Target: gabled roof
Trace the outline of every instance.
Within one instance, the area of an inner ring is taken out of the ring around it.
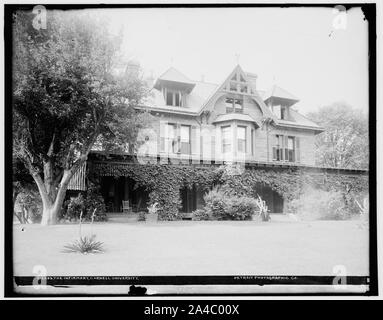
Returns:
[[[194,88],[195,84],[195,82],[186,77],[186,76],[176,69],[172,67],[171,67],[157,79],[154,85],[154,88],[160,90],[161,88],[162,83],[170,82],[175,83],[177,83],[183,86],[188,89],[189,89],[189,92]]]
[[[281,99],[288,100],[295,103],[299,101],[299,99],[290,93],[278,86],[274,85],[271,88],[265,92],[263,96],[264,101],[266,101],[272,97]]]
[[[252,82],[248,79],[247,75],[240,66],[241,65],[237,65],[229,75],[212,93],[202,106],[199,112],[200,114],[210,102],[220,91],[224,90],[225,87],[228,81],[232,78],[234,74],[239,73],[244,78],[245,82],[252,86]],[[271,118],[276,118],[273,114],[265,104],[259,94],[257,93],[256,88],[252,88],[254,89],[252,94],[257,100],[262,111],[264,115]],[[250,74],[253,75],[255,74]]]

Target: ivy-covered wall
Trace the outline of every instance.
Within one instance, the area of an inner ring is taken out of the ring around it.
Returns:
[[[139,186],[143,186],[149,193],[149,205],[156,202],[159,204],[159,220],[175,220],[180,219],[179,209],[181,204],[180,193],[180,189],[186,187],[190,189],[195,185],[199,186],[203,190],[207,190],[212,186],[218,183],[222,170],[221,168],[205,167],[179,166],[155,164],[124,164],[108,163],[95,163],[91,168],[93,174],[101,176],[111,176],[116,177],[123,176],[133,178]]]
[[[98,176],[129,177],[135,180],[138,185],[145,187],[149,193],[150,203],[159,202],[159,220],[175,220],[180,219],[179,209],[181,204],[180,191],[183,187],[192,188],[194,184],[203,190],[207,190],[217,184],[223,185],[239,194],[256,195],[256,185],[261,184],[268,186],[282,196],[286,205],[290,201],[299,197],[307,185],[308,186],[328,191],[341,191],[345,196],[356,193],[368,192],[368,174],[345,174],[341,173],[313,172],[296,168],[280,169],[243,168],[238,169],[226,166],[188,166],[161,164],[115,163],[106,161],[91,164],[90,169],[94,175]]]

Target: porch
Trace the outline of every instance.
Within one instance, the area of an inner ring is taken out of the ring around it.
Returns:
[[[115,177],[105,176],[100,178],[101,184],[101,193],[104,199],[108,216],[113,219],[121,217],[124,212],[123,200],[128,205],[129,209],[128,211],[133,213],[146,212],[148,211],[149,193],[143,186],[139,186],[134,179],[122,176],[120,177]],[[191,214],[194,210],[204,207],[204,202],[203,197],[204,193],[199,187],[194,185],[191,189],[185,187],[180,190],[181,205],[179,211],[185,219],[191,219]]]

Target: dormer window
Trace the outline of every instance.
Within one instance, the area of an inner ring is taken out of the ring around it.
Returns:
[[[180,91],[164,88],[164,93],[165,101],[167,106],[173,106],[180,107],[183,105],[182,102],[182,94]]]
[[[278,118],[279,119],[283,120],[287,120],[287,107],[285,106],[277,105],[273,105],[272,108],[274,113]]]

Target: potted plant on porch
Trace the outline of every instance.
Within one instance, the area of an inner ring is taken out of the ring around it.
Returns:
[[[148,213],[146,215],[146,221],[149,222],[154,222],[158,221],[158,212],[157,214],[158,208],[158,203],[156,202],[149,206],[148,207]]]

